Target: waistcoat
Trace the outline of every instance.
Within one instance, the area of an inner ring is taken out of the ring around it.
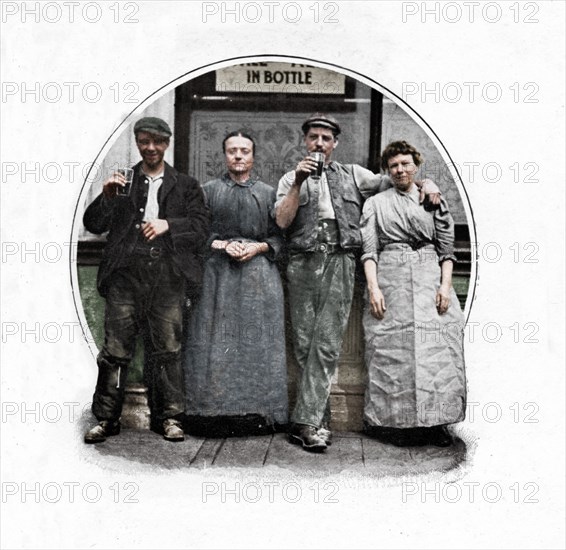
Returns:
[[[359,226],[363,203],[363,199],[355,183],[352,173],[344,166],[336,162],[331,162],[326,169],[326,175],[328,182],[332,204],[334,209],[339,233],[339,245],[345,249],[355,249],[361,247],[362,241]],[[309,252],[314,250],[317,243],[318,209],[320,186],[317,181],[309,178],[302,185],[300,193],[298,210],[294,220],[287,231],[288,246],[292,250]]]

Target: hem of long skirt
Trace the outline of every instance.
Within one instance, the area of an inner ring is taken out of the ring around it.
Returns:
[[[446,428],[452,424],[439,424],[431,426],[422,426],[407,428],[402,428],[370,425],[365,422],[363,430],[366,435],[383,443],[404,447],[436,445],[435,441],[438,436],[438,428]]]
[[[378,430],[383,429],[402,430],[413,429],[432,428],[444,426],[450,426],[459,422],[460,421],[449,421],[451,422],[436,423],[424,424],[426,423],[405,424],[401,425],[397,424],[386,424],[380,425],[370,424],[366,422],[363,423],[363,430],[370,429],[368,430],[376,429]]]
[[[185,416],[184,428],[186,433],[197,436],[214,438],[237,437],[241,437],[255,435],[267,435],[286,431],[288,426],[286,422],[279,422],[273,418],[269,418],[259,414],[250,414],[230,416],[226,415],[218,416],[213,416],[193,415],[189,414]]]
[[[364,426],[383,428],[405,429],[418,428],[431,428],[437,426],[444,426],[464,421],[465,419],[465,409],[463,409],[457,414],[451,414],[419,415],[416,413],[406,414],[408,413],[401,413],[397,415],[397,418],[393,415],[382,416],[381,420],[375,415],[371,415],[364,411],[363,420]]]
[[[382,429],[387,430],[391,429],[392,430],[415,429],[422,428],[430,428],[444,426],[449,426],[460,421],[438,423],[436,424],[407,424],[403,425],[395,424],[384,424],[378,425],[370,423],[364,420],[363,425],[363,431],[375,429],[380,430]]]

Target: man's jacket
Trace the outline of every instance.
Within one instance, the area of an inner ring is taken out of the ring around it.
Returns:
[[[198,292],[202,281],[204,249],[209,231],[209,214],[204,202],[204,196],[199,184],[195,179],[180,173],[165,162],[164,178],[158,193],[159,218],[167,220],[170,231],[154,240],[154,245],[163,248],[186,279],[188,295],[193,295]],[[145,184],[140,162],[135,166],[132,186],[130,196],[107,199],[101,194],[91,203],[84,213],[83,222],[86,229],[92,233],[101,234],[108,231],[107,242],[99,268],[97,280],[97,289],[102,296],[106,295],[108,281],[115,269],[124,265],[136,246],[144,243],[141,226],[147,201],[147,188]]]

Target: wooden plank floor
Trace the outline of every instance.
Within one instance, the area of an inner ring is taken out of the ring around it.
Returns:
[[[456,436],[454,445],[448,448],[426,447],[411,447],[401,448],[386,444],[360,433],[348,432],[334,433],[334,443],[323,453],[317,454],[305,452],[301,447],[290,443],[285,434],[279,433],[273,435],[211,439],[200,438],[187,435],[185,441],[173,443],[165,441],[160,435],[148,430],[123,429],[120,435],[108,438],[106,442],[94,445],[85,445],[85,452],[100,461],[101,456],[108,458],[119,457],[165,469],[208,469],[235,468],[256,469],[275,467],[293,472],[320,475],[336,474],[345,471],[369,474],[373,477],[413,475],[435,472],[446,472],[457,467],[467,459],[467,450],[464,442]]]

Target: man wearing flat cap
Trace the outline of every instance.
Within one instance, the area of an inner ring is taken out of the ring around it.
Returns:
[[[99,423],[85,434],[85,443],[97,443],[119,433],[128,366],[132,359],[137,335],[142,333],[147,361],[145,376],[153,418],[160,422],[164,438],[173,441],[184,440],[181,418],[184,408],[184,388],[181,361],[181,342],[183,307],[186,295],[190,296],[197,292],[202,278],[203,250],[209,231],[209,218],[201,188],[196,180],[178,172],[163,160],[172,134],[168,124],[159,118],[145,117],[134,124],[135,141],[142,159],[133,169],[133,180],[128,195],[121,193],[126,183],[123,174],[115,173],[103,184],[102,192],[84,212],[83,222],[86,229],[95,234],[108,233],[106,246],[98,272],[97,285],[99,292],[106,300],[104,344],[97,358],[98,378],[93,399],[92,410]]]
[[[330,159],[337,145],[341,127],[333,117],[318,112],[307,119],[302,126],[307,153],[321,152],[325,159],[321,179],[312,178],[317,162],[308,155],[298,163],[296,169],[284,175],[279,182],[275,210],[276,222],[281,228],[286,229],[289,252],[287,275],[294,349],[300,372],[296,404],[291,417],[290,441],[301,445],[306,451],[323,452],[331,442],[329,398],[332,378],[337,366],[353,297],[356,254],[362,243],[359,225],[364,199],[392,186],[389,178],[372,172],[358,165],[344,165]],[[425,179],[432,203],[438,202],[438,187]],[[421,191],[421,202],[425,195]]]

